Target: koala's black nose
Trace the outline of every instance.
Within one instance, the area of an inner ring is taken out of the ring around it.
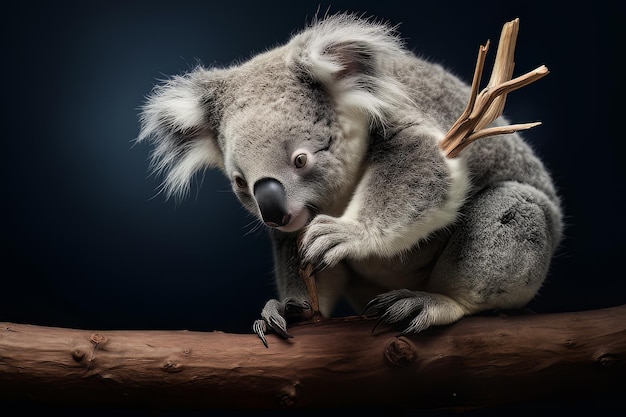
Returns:
[[[254,195],[260,210],[263,219],[266,224],[271,227],[276,227],[285,226],[290,221],[290,216],[287,210],[286,194],[283,186],[278,180],[271,178],[265,178],[256,182],[254,186]]]

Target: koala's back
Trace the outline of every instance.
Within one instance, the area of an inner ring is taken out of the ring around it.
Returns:
[[[490,184],[502,181],[519,181],[544,191],[557,205],[559,200],[551,176],[542,162],[519,133],[499,135],[479,140],[463,151],[471,181],[471,194]],[[450,71],[439,65],[410,54],[402,59],[388,64],[390,70],[407,89],[408,94],[415,104],[414,110],[417,114],[417,120],[423,118],[439,127],[443,132],[447,131],[464,111],[470,94],[470,86]],[[507,125],[511,123],[503,115],[492,124],[497,125]],[[408,118],[416,117],[408,114]]]

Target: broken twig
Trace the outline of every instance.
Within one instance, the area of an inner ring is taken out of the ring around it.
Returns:
[[[447,157],[453,158],[474,141],[484,137],[524,130],[537,126],[540,122],[519,124],[486,128],[489,124],[502,115],[507,94],[531,83],[541,78],[549,73],[547,66],[543,65],[521,76],[512,79],[514,64],[514,53],[519,27],[519,19],[514,19],[503,26],[490,79],[486,87],[478,94],[478,90],[489,45],[489,41],[480,46],[468,103],[463,113],[450,129],[439,145]]]

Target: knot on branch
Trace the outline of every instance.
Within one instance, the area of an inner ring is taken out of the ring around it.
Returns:
[[[296,381],[291,384],[286,386],[281,389],[280,399],[279,399],[281,407],[287,409],[295,408],[297,403],[297,388],[300,382]]]
[[[387,361],[391,364],[398,367],[405,367],[413,363],[417,358],[417,353],[413,345],[406,339],[402,337],[394,338],[389,341],[384,351],[384,355]]]
[[[96,353],[102,346],[108,342],[108,339],[104,334],[94,333],[90,335],[90,340],[93,345],[93,349],[91,353],[91,357],[89,359],[87,369],[89,371],[91,370],[96,359]],[[77,362],[76,356],[73,356]]]
[[[183,368],[182,364],[178,363],[177,361],[173,360],[170,359],[165,362],[162,367],[162,370],[168,373],[176,373],[180,372],[184,369]]]
[[[108,339],[106,336],[98,333],[93,333],[90,337],[90,341],[94,344],[96,348],[101,347],[101,345],[103,345],[107,343]]]
[[[611,367],[616,367],[619,363],[619,358],[614,354],[606,352],[598,352],[594,355],[594,359],[600,366],[608,368]]]
[[[84,359],[85,355],[85,354],[82,350],[77,348],[78,349],[73,350],[71,354],[74,361],[79,362],[80,362]]]

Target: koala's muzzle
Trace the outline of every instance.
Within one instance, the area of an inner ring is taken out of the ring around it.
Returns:
[[[278,180],[271,178],[265,178],[256,182],[254,186],[254,196],[256,200],[264,222],[271,227],[279,227],[287,225],[292,217],[288,212],[285,191],[283,186]]]

